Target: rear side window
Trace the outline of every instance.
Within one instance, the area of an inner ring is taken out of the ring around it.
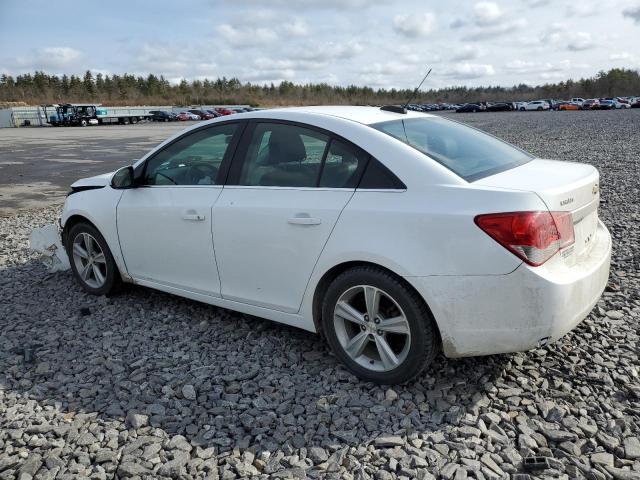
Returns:
[[[449,169],[462,178],[470,182],[522,165],[530,161],[533,157],[526,152],[481,131],[456,122],[437,117],[426,117],[391,121],[370,125],[373,127],[415,148]]]
[[[256,186],[305,187],[315,187],[317,184],[325,151],[329,141],[328,136],[310,129],[292,125],[273,123],[258,123],[254,129],[240,176],[239,185]]]
[[[359,177],[359,173],[365,165],[368,155],[362,151],[351,146],[339,140],[332,140],[330,144],[322,171],[319,186],[331,188],[355,188]]]
[[[358,187],[360,189],[399,189],[403,190],[407,188],[402,181],[385,166],[376,159],[371,157]]]

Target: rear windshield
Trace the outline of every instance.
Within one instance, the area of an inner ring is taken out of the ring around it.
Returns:
[[[396,120],[374,124],[370,126],[381,131],[413,147],[449,169],[467,181],[471,182],[524,164],[533,159],[531,155],[513,146],[479,130],[469,127],[457,122],[438,117],[425,117]]]

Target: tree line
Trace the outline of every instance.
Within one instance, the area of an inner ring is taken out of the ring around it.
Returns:
[[[221,104],[247,104],[258,106],[327,104],[395,104],[406,102],[412,95],[412,89],[375,89],[364,86],[335,86],[324,83],[295,84],[289,81],[283,81],[278,84],[254,84],[234,78],[225,78],[187,81],[183,80],[177,84],[172,84],[162,76],[150,74],[145,77],[127,74],[119,75],[94,74],[88,70],[83,76],[69,75],[58,76],[37,71],[32,74],[25,74],[14,77],[4,74],[0,77],[0,102],[23,102],[30,105],[61,103],[101,103],[105,105],[166,105]],[[614,68],[606,72],[602,70],[593,77],[534,86],[523,84],[506,87],[497,86],[479,87],[456,86],[422,91],[415,97],[414,103],[460,103],[480,101],[499,101],[528,100],[543,98],[602,97],[640,95],[640,74],[638,70]]]

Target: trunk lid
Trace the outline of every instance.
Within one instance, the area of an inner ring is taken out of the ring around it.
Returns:
[[[580,256],[587,253],[590,249],[598,225],[599,185],[599,172],[592,166],[586,164],[536,159],[523,165],[501,173],[478,180],[473,184],[499,188],[529,191],[538,195],[550,211],[568,211],[572,213],[575,236],[574,245],[568,247],[561,253],[567,264],[573,265]]]

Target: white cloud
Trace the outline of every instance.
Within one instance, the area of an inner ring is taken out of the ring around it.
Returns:
[[[480,49],[475,45],[464,45],[463,47],[458,49],[454,51],[450,58],[454,61],[467,60],[472,60],[478,58],[480,55]]]
[[[546,5],[550,3],[550,0],[524,0],[524,4],[525,3],[529,6],[535,8]]]
[[[635,23],[640,24],[640,4],[635,6],[627,8],[623,10],[623,16],[626,17],[631,18]]]
[[[21,56],[16,59],[16,64],[20,67],[24,68],[45,69],[63,69],[73,67],[82,56],[81,51],[68,47],[41,47],[43,48],[34,49],[30,56]]]
[[[595,44],[590,33],[588,32],[572,32],[568,35],[567,42],[567,48],[572,51],[578,51],[585,50],[593,48]]]
[[[466,62],[455,65],[444,73],[447,76],[463,80],[480,78],[495,75],[495,68],[490,64],[484,64],[466,63]]]
[[[396,32],[407,37],[414,38],[424,36],[432,32],[435,22],[435,16],[429,12],[413,15],[411,14],[401,14],[394,17],[393,27]]]
[[[246,26],[238,27],[228,24],[222,24],[217,29],[218,34],[230,44],[235,47],[249,47],[258,45],[262,45],[274,42],[278,37],[275,31],[266,27],[248,27]]]
[[[288,58],[305,60],[324,61],[334,59],[349,59],[355,57],[365,49],[358,41],[353,40],[345,43],[328,42],[314,43],[309,43],[301,45],[288,53]]]
[[[371,7],[380,4],[388,3],[388,0],[270,0],[268,4],[272,7],[283,7],[289,9],[298,9],[302,8],[309,9],[361,9]],[[264,5],[264,0],[227,0],[232,5],[244,4],[247,5]]]
[[[584,2],[573,2],[567,7],[566,12],[567,17],[587,17],[595,15],[599,12],[600,6],[595,3],[589,3],[582,1]]]
[[[302,36],[306,36],[309,32],[309,27],[307,23],[303,19],[299,18],[295,18],[290,21],[284,23],[283,28],[286,34],[289,35],[298,37]]]
[[[503,17],[503,13],[499,6],[496,3],[483,1],[484,2],[479,2],[474,5],[474,16],[476,25],[481,26],[486,26],[493,25]]]
[[[612,54],[608,57],[612,60],[629,60],[633,58],[633,56],[628,52],[622,52],[618,53]]]
[[[512,72],[519,73],[537,73],[545,71],[549,71],[555,69],[551,63],[542,63],[533,61],[529,61],[517,59],[506,63],[505,66],[506,69]]]
[[[502,23],[498,23],[481,28],[478,29],[465,37],[466,40],[472,40],[476,41],[490,38],[525,29],[528,24],[526,19],[522,18],[517,18],[517,19],[506,21]]]

